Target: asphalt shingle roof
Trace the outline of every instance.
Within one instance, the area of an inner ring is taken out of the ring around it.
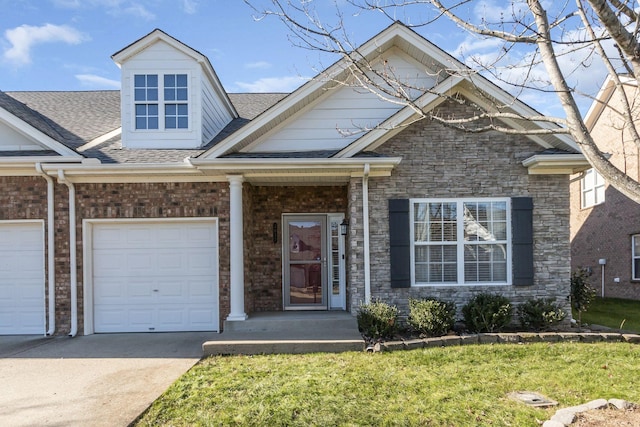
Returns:
[[[35,92],[7,92],[7,94],[48,119],[49,122],[63,139],[59,141],[72,148],[76,148],[96,138],[120,127],[120,91],[99,91],[47,92],[37,91]]]
[[[47,135],[69,147],[75,149],[121,126],[120,101],[120,91],[114,90],[108,91],[68,91],[0,92],[0,106]],[[120,135],[82,152],[84,156],[98,159],[104,163],[172,163],[181,162],[188,156],[196,156],[242,127],[258,115],[285,97],[287,93],[244,93],[228,95],[241,117],[231,121],[211,142],[201,149],[130,149],[122,148]],[[1,152],[3,156],[14,155],[9,152]],[[20,155],[29,155],[25,151]]]

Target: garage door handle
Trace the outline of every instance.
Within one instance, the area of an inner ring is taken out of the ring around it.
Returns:
[[[154,289],[153,292],[159,292],[159,290],[158,289]]]

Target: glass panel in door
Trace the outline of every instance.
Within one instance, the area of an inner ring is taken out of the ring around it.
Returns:
[[[326,274],[326,221],[325,217],[309,216],[291,216],[284,219],[285,240],[286,244],[284,258],[285,263],[284,270],[285,275],[284,286],[284,303],[286,309],[322,309],[327,307]]]

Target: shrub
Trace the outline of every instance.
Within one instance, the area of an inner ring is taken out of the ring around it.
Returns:
[[[471,299],[462,309],[465,324],[468,330],[475,332],[491,332],[500,331],[510,323],[512,316],[513,308],[509,300],[505,297],[499,294],[481,293]]]
[[[397,307],[381,301],[372,301],[371,303],[361,305],[358,310],[357,317],[358,329],[366,338],[375,340],[379,339],[390,338],[394,335],[397,330],[399,313]]]
[[[436,299],[409,299],[409,307],[410,311],[408,319],[408,325],[414,331],[422,335],[431,336],[440,336],[446,334],[454,326],[456,308],[454,303],[450,302],[440,301]]]
[[[525,303],[518,306],[517,311],[520,322],[523,328],[537,331],[547,329],[563,320],[567,316],[558,303],[557,305],[553,299],[528,299]]]
[[[571,291],[570,295],[572,308],[578,312],[578,324],[581,325],[581,316],[582,312],[586,311],[589,306],[595,297],[596,292],[589,282],[589,278],[592,272],[584,268],[581,268],[571,274]]]

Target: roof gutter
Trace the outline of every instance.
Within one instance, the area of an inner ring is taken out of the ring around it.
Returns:
[[[70,280],[71,326],[69,336],[76,337],[78,327],[77,286],[77,271],[76,224],[75,185],[66,178],[63,168],[58,170],[58,182],[64,184],[69,188],[69,241],[70,263]]]
[[[47,184],[47,257],[48,279],[48,329],[45,335],[52,336],[55,332],[56,325],[55,306],[55,287],[56,283],[55,270],[55,264],[54,211],[54,183],[52,178],[45,173],[42,169],[41,163],[37,162],[35,166],[36,171],[46,180]]]
[[[530,175],[541,174],[574,174],[591,168],[591,166],[583,154],[536,154],[522,161],[522,165],[527,168]]]

